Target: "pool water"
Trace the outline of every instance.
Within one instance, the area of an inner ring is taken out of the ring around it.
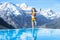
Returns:
[[[60,29],[52,29],[40,28],[35,28],[32,33],[32,29],[30,28],[26,28],[28,29],[4,29],[0,30],[0,40],[60,40]]]

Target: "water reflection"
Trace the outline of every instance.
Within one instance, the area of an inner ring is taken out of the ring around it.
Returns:
[[[40,28],[35,28],[33,31],[35,32],[32,32],[32,29],[30,28],[26,29],[4,29],[0,30],[0,40],[60,40],[60,30],[59,32],[60,29],[52,29]]]

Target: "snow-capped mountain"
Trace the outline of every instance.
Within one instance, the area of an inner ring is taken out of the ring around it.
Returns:
[[[3,2],[0,6],[0,17],[4,19],[7,23],[12,25],[16,28],[22,27],[23,23],[22,25],[23,21],[22,21],[24,16],[22,15],[24,15],[22,10],[17,7],[16,5],[11,3],[5,2],[4,4]]]
[[[19,11],[19,10],[16,5],[11,3],[6,2],[0,5],[0,7],[1,10],[10,10],[10,11],[15,13],[12,14],[17,15],[22,15]]]
[[[27,5],[24,3],[20,4],[15,4],[18,6],[23,10],[27,10],[27,11],[32,9],[32,7]]]
[[[46,10],[43,11],[39,13],[47,18],[47,19],[51,19],[52,20],[57,18],[57,16],[55,12],[50,9]]]
[[[48,10],[43,10],[45,11],[40,12],[40,15],[42,15],[48,19],[52,19],[51,20],[58,18],[57,14],[52,10],[50,9],[46,9]],[[26,12],[26,14],[32,14],[30,13],[32,8],[32,7],[27,6],[24,2],[23,4],[20,5],[20,8]],[[39,14],[38,13],[38,15],[39,15]]]
[[[47,9],[47,10],[42,11],[41,10],[40,15],[42,15],[48,19],[52,19],[51,20],[58,18],[57,14],[52,10],[51,9]],[[32,7],[29,6],[24,3],[19,5],[17,3],[17,7],[18,6],[23,10],[24,10],[26,14],[32,14],[30,13],[32,8]],[[39,15],[39,14],[38,13],[38,15]]]
[[[4,3],[1,3],[0,6],[0,17],[4,19],[7,23],[12,25],[16,28],[24,28],[22,27],[26,28],[30,27],[31,29],[31,24],[32,26],[31,21],[31,12],[30,14],[32,7],[26,5],[25,3],[21,4],[15,4],[7,2]],[[36,16],[37,20],[35,21],[37,21],[37,25],[40,26],[46,23],[51,21],[52,20],[57,18],[57,16],[55,12],[50,9],[47,10],[39,12],[41,13],[36,13],[37,15]]]

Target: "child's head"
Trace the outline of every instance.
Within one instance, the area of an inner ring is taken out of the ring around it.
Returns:
[[[36,9],[34,8],[32,8],[32,12],[36,12]]]

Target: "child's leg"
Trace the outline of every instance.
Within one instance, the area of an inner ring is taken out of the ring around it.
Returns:
[[[34,21],[32,21],[32,28],[34,28]]]
[[[36,21],[34,21],[34,25],[36,28],[37,24]]]

